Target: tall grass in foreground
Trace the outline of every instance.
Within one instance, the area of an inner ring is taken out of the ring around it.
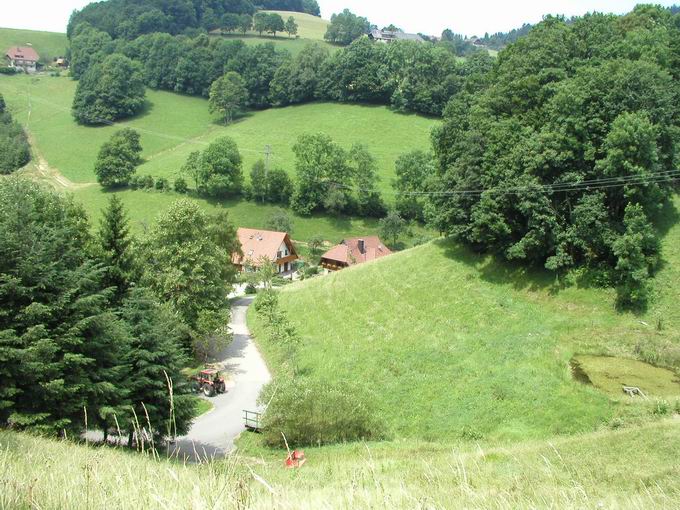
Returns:
[[[680,504],[680,423],[675,419],[633,429],[608,430],[545,442],[530,442],[487,450],[483,444],[457,449],[452,446],[413,442],[350,445],[307,450],[308,463],[297,472],[284,469],[281,451],[254,458],[235,457],[202,465],[186,465],[104,448],[96,449],[0,431],[0,509],[161,508],[168,509],[295,508],[615,508],[678,508]]]

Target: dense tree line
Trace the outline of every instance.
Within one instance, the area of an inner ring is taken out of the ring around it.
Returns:
[[[207,337],[221,336],[228,319],[227,287],[235,280],[230,255],[238,242],[226,215],[208,216],[193,203],[181,201],[170,207],[140,240],[132,237],[121,201],[112,198],[97,234],[93,235],[83,209],[70,198],[48,191],[29,181],[11,177],[0,181],[0,238],[0,387],[0,425],[77,438],[84,429],[119,430],[137,438],[141,429],[160,438],[186,433],[195,412],[195,400],[181,371],[186,366],[192,347]]]
[[[337,144],[328,136],[321,134],[301,135],[293,148],[296,158],[296,181],[291,203],[293,210],[303,215],[318,211],[325,211],[335,214],[358,214],[364,216],[382,217],[387,210],[377,189],[378,178],[375,160],[364,146],[355,143],[348,152]]]
[[[447,106],[442,127],[433,135],[437,169],[429,190],[439,193],[431,197],[427,212],[432,225],[479,250],[497,253],[505,258],[543,266],[562,272],[584,267],[595,282],[618,287],[620,305],[644,306],[647,278],[654,272],[658,259],[658,241],[651,224],[673,190],[668,174],[677,168],[680,41],[680,19],[660,7],[642,6],[623,17],[595,14],[572,20],[550,17],[502,52],[490,75],[478,81],[482,88],[459,93]]]
[[[486,59],[490,68],[491,58],[484,54],[475,54],[465,63],[457,63],[455,54],[444,46],[401,41],[388,45],[376,44],[364,37],[333,53],[312,42],[293,58],[287,51],[280,51],[271,43],[249,46],[238,40],[228,40],[201,35],[195,38],[175,37],[168,34],[148,34],[129,42],[112,42],[107,35],[86,26],[78,28],[72,42],[74,76],[82,75],[99,60],[111,58],[109,54],[119,52],[142,66],[138,69],[145,84],[149,87],[208,97],[212,83],[232,71],[241,77],[247,90],[246,107],[259,109],[277,105],[295,104],[316,100],[329,100],[347,102],[366,102],[391,105],[398,110],[440,115],[449,99],[459,91],[463,76]],[[98,75],[101,68],[96,68],[93,74]]]
[[[513,29],[508,32],[499,32],[492,34],[485,34],[481,40],[485,46],[492,49],[499,50],[516,41],[521,37],[527,35],[532,28],[532,24],[524,23],[520,29]]]
[[[9,174],[27,164],[31,160],[30,146],[25,132],[21,126],[12,118],[11,114],[7,108],[4,98],[0,93],[0,174]]]
[[[320,8],[318,2],[315,0],[260,0],[256,3],[264,9],[300,12],[310,14],[316,16],[320,16]]]
[[[159,32],[174,34],[179,34],[191,29],[203,29],[209,31],[220,27],[222,19],[228,14],[243,14],[254,15],[255,6],[248,0],[106,0],[106,1],[90,3],[82,9],[73,13],[67,26],[67,35],[71,38],[77,26],[86,23],[109,35],[113,39],[124,39],[131,40],[141,35]]]

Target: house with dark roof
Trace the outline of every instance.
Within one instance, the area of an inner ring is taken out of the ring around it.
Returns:
[[[288,233],[246,228],[239,228],[236,233],[241,246],[242,254],[232,254],[232,262],[242,271],[261,266],[264,261],[269,260],[276,267],[278,274],[290,274],[293,270],[293,264],[299,257],[291,240]]]
[[[426,42],[420,35],[407,33],[399,31],[394,31],[382,30],[375,28],[369,34],[369,38],[375,41],[383,43],[390,43],[398,40],[402,40],[420,42]]]
[[[387,248],[378,236],[367,236],[369,237],[346,239],[326,252],[321,258],[321,266],[328,271],[335,271],[359,264],[372,261],[392,254],[392,251]]]
[[[30,73],[37,71],[38,62],[40,57],[36,51],[31,47],[16,47],[16,46],[8,49],[5,54],[9,66],[11,67],[23,69],[25,72]]]

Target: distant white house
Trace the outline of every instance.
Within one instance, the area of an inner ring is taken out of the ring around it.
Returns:
[[[401,40],[420,42],[426,42],[420,35],[407,33],[399,31],[393,31],[374,29],[369,33],[369,38],[375,41],[383,43],[390,43],[394,41]]]
[[[5,56],[8,61],[8,66],[21,69],[28,73],[36,72],[39,59],[38,53],[31,47],[11,47],[6,52]]]

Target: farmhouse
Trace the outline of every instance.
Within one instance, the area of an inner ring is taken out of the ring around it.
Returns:
[[[39,58],[38,54],[32,47],[12,47],[7,50],[5,55],[8,61],[8,66],[16,68],[20,68],[29,73],[36,72]]]
[[[237,234],[243,255],[232,254],[232,261],[242,272],[249,267],[257,267],[262,264],[264,258],[270,260],[276,267],[279,274],[291,273],[293,269],[293,262],[299,258],[294,246],[287,233],[245,228],[239,228]]]
[[[397,40],[403,40],[419,42],[424,42],[424,39],[420,35],[407,33],[399,31],[393,31],[374,29],[369,34],[369,38],[375,41],[383,43],[390,43]]]
[[[391,250],[388,249],[377,236],[368,236],[370,237],[346,239],[326,252],[321,258],[321,266],[325,269],[331,271],[335,271],[343,269],[347,267],[367,262],[392,254]]]

